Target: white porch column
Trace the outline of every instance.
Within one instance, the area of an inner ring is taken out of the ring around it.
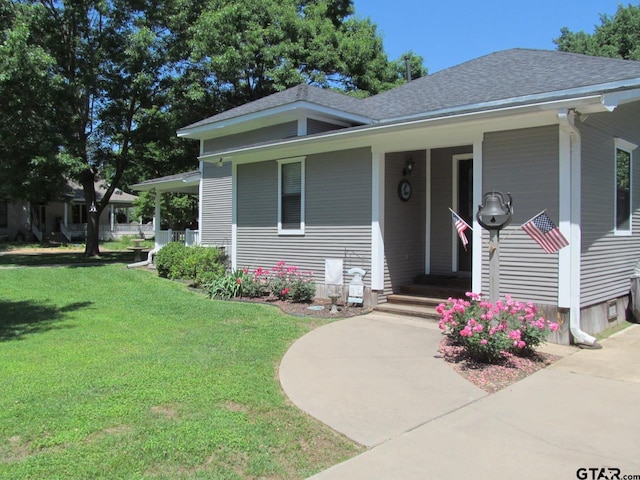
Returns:
[[[231,245],[231,252],[227,252],[231,260],[231,267],[234,272],[237,268],[237,199],[237,163],[232,161],[232,204]]]
[[[473,240],[472,263],[472,291],[478,293],[482,293],[482,256],[483,252],[482,241],[482,232],[483,230],[474,215],[473,220],[473,229],[472,236]],[[481,134],[473,143],[473,206],[482,204],[483,188],[482,178],[483,172],[483,159],[482,155],[483,135]]]
[[[64,202],[63,215],[63,223],[65,228],[68,228],[68,202],[66,201]]]
[[[371,289],[380,291],[384,290],[384,223],[385,173],[385,160],[384,153],[373,147],[372,152],[372,212],[371,235]]]
[[[431,272],[430,268],[431,260],[431,208],[432,204],[431,193],[431,149],[426,149],[426,178],[425,193],[426,191],[425,200],[425,258],[424,273],[428,276]]]
[[[161,223],[160,221],[161,207],[161,192],[157,189],[155,195],[154,224],[155,246],[157,248],[161,247],[158,242],[159,240],[160,227]]]
[[[114,232],[115,228],[115,216],[113,203],[109,205],[110,224],[110,228],[111,232]]]

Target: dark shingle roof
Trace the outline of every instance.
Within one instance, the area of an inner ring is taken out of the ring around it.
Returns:
[[[366,116],[366,107],[360,99],[344,94],[304,84],[296,86],[243,105],[234,108],[192,124],[183,129],[191,129],[205,125],[235,118],[303,101],[324,107],[359,116]]]
[[[600,57],[595,57],[556,51],[521,49],[511,49],[490,54],[415,80],[400,87],[377,95],[366,100],[374,118],[382,119],[429,112],[456,107],[544,94],[636,78],[640,78],[640,62]]]
[[[560,98],[569,94],[563,91],[633,79],[640,79],[640,62],[584,55],[555,51],[524,49],[511,49],[490,54],[415,80],[394,89],[365,99],[361,99],[304,84],[274,94],[232,109],[183,128],[191,129],[295,103],[301,101],[378,121],[383,121],[405,116],[435,113],[442,110],[468,107],[472,109],[483,103],[503,101],[505,105],[522,103],[522,97],[537,95]]]

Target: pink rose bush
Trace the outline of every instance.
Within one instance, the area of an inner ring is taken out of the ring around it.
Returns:
[[[312,279],[312,272],[301,271],[295,266],[288,265],[283,261],[279,261],[274,268],[266,268],[258,267],[252,271],[248,268],[239,269],[224,276],[209,285],[209,296],[213,298],[223,298],[244,297],[257,298],[266,296],[270,294],[280,300],[289,300],[295,302],[309,302],[315,297],[315,285]]]
[[[496,363],[503,359],[505,352],[523,356],[533,354],[537,346],[545,342],[549,331],[558,330],[558,324],[547,320],[538,314],[536,307],[532,304],[515,301],[508,295],[502,300],[493,303],[483,300],[479,294],[467,291],[465,300],[449,298],[447,302],[439,305],[436,310],[440,316],[439,326],[451,340],[463,346],[468,354],[477,361],[489,363]]]

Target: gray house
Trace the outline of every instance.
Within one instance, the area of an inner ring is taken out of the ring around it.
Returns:
[[[233,267],[271,267],[281,260],[314,272],[322,294],[326,259],[342,259],[345,271],[353,266],[364,268],[367,301],[376,306],[420,277],[459,277],[472,291],[489,293],[489,237],[474,217],[485,191],[511,192],[515,211],[511,225],[500,233],[500,293],[540,305],[550,317],[563,322],[559,340],[591,344],[593,334],[625,316],[631,273],[640,253],[640,170],[635,167],[640,141],[640,63],[551,51],[515,49],[494,53],[407,83],[393,90],[363,100],[302,84],[179,129],[178,136],[200,140],[200,243],[207,245],[228,245]],[[519,227],[544,209],[570,243],[558,252],[549,255]],[[452,224],[449,206],[472,225],[469,247],[465,251]]]

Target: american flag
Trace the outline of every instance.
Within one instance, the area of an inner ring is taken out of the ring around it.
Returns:
[[[545,212],[542,212],[534,218],[522,225],[522,229],[548,253],[554,253],[569,244],[567,240]]]
[[[451,211],[452,220],[459,236],[466,251],[466,249],[469,242],[464,232],[470,226],[459,217],[455,212]]]

